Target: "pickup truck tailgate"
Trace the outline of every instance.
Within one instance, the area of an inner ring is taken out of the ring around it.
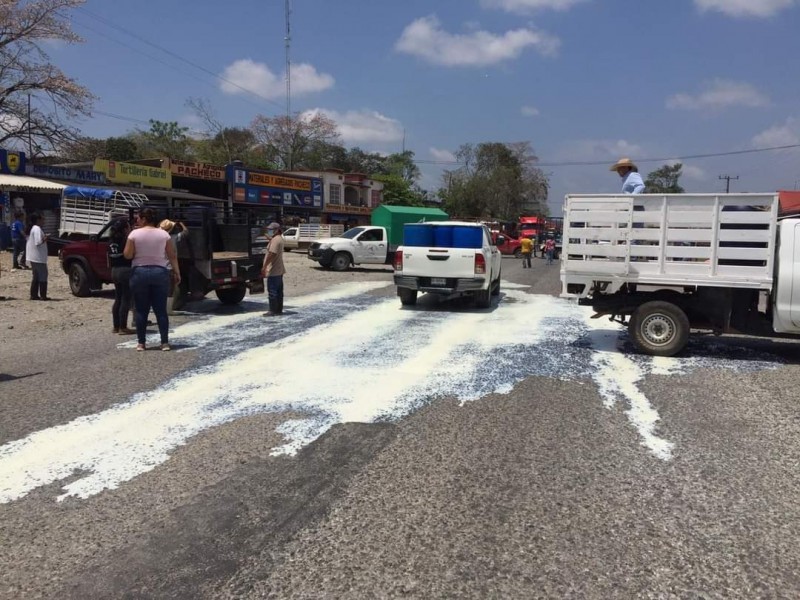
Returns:
[[[475,254],[481,250],[457,248],[436,248],[411,247],[403,249],[403,276],[443,277],[452,278],[471,278],[475,276]]]

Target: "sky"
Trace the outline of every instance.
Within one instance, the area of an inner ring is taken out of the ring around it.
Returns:
[[[666,163],[683,162],[682,186],[689,192],[725,192],[727,174],[732,192],[760,192],[800,188],[800,148],[744,153],[740,152],[800,144],[800,0],[437,0],[291,0],[292,112],[322,112],[337,122],[344,145],[385,153],[412,150],[422,172],[421,187],[433,191],[442,186],[442,170],[456,168],[454,152],[464,143],[529,141],[550,181],[549,212],[559,214],[566,193],[618,193],[621,181],[608,167],[620,157],[631,157],[644,175]],[[55,45],[47,49],[53,61],[97,96],[94,115],[78,125],[87,136],[108,137],[147,127],[147,120],[177,121],[199,132],[204,126],[185,101],[204,98],[225,125],[246,126],[257,115],[285,115],[285,0],[240,0],[234,3],[204,0],[140,0],[133,4],[109,0],[89,0],[70,14],[74,29],[86,40],[77,46]]]

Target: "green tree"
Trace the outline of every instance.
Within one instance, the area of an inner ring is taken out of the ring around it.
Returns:
[[[647,193],[684,193],[684,188],[679,185],[679,179],[682,174],[682,163],[676,163],[673,165],[666,165],[649,173],[644,183]]]
[[[111,137],[106,139],[86,137],[81,137],[75,140],[65,142],[59,146],[59,161],[76,162],[91,162],[98,158],[123,161],[139,158],[139,151],[133,140],[128,137]]]
[[[143,158],[157,158],[166,157],[181,160],[189,159],[191,154],[192,142],[188,135],[189,128],[180,125],[175,121],[166,122],[153,119],[149,119],[150,129],[146,131],[138,130],[131,136],[139,149]]]
[[[383,198],[383,204],[391,205],[410,206],[423,206],[423,195],[408,181],[399,175],[393,174],[380,174],[372,176],[374,180],[384,183]]]
[[[78,138],[78,132],[70,122],[78,118],[89,116],[94,97],[88,90],[66,75],[52,63],[44,48],[53,43],[73,44],[83,40],[71,30],[69,11],[84,4],[83,0],[1,0],[0,5],[0,145],[26,146],[30,141],[34,157],[50,153],[67,142]]]

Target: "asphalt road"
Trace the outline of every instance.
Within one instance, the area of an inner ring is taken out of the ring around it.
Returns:
[[[259,317],[264,303],[245,302],[241,311],[213,310],[179,319],[173,338],[179,352],[141,356],[83,329],[64,333],[48,352],[6,354],[0,388],[0,598],[100,598],[374,598],[800,598],[800,420],[797,409],[800,355],[795,345],[743,339],[695,339],[680,359],[656,360],[634,355],[623,330],[559,299],[558,267],[537,259],[531,271],[506,258],[502,294],[489,311],[423,297],[415,309],[401,309],[387,274],[369,275],[329,292],[287,299],[288,315],[280,322]]]

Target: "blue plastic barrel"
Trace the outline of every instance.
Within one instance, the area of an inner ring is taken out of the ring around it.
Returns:
[[[447,225],[436,225],[431,227],[434,231],[433,238],[434,236],[434,247],[439,248],[453,248],[453,226]]]
[[[413,247],[430,247],[434,245],[434,234],[432,226],[417,224],[406,224],[404,227],[404,236],[403,245]]]
[[[453,226],[452,239],[452,247],[461,248],[481,248],[483,244],[483,231],[482,227]]]

